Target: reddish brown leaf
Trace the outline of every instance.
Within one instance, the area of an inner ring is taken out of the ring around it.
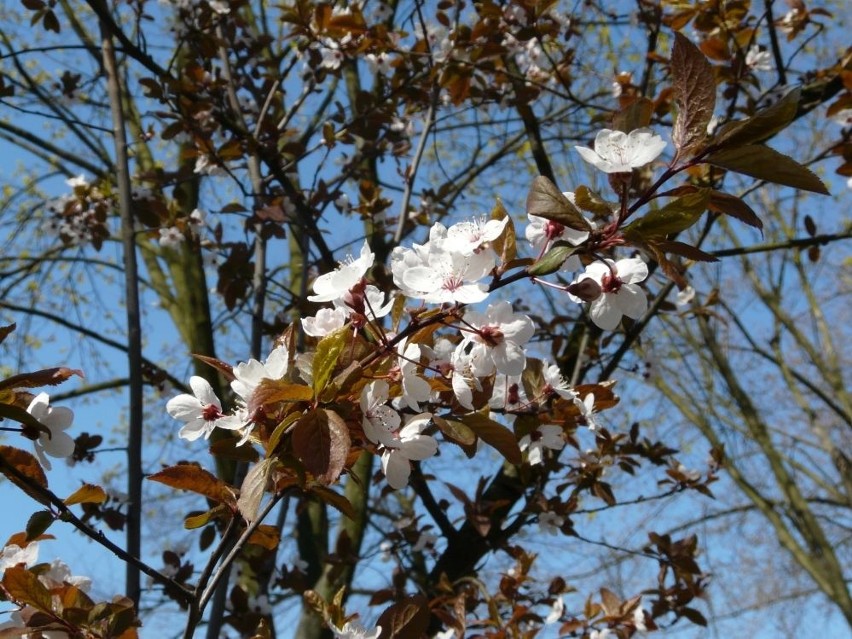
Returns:
[[[84,377],[82,371],[65,367],[57,367],[55,368],[45,369],[33,372],[16,375],[0,381],[0,390],[8,388],[34,388],[57,385],[76,375],[82,378]]]
[[[763,223],[754,211],[741,199],[735,196],[711,189],[708,204],[708,208],[712,211],[718,213],[726,214],[739,220],[750,226],[760,229],[763,229]]]
[[[312,400],[314,395],[311,388],[303,384],[297,384],[283,380],[263,379],[256,387],[247,408],[249,414],[252,414],[259,408],[279,402],[295,402]]]
[[[280,540],[280,531],[275,526],[267,525],[260,525],[248,539],[248,543],[260,546],[268,550],[274,550],[278,547]]]
[[[706,162],[725,169],[777,184],[825,195],[829,193],[822,181],[810,170],[794,161],[788,156],[762,145],[748,145],[714,152],[706,158]]]
[[[421,595],[414,595],[396,603],[384,610],[375,624],[382,627],[382,637],[389,639],[421,639],[428,629],[430,614],[427,597]]]
[[[776,103],[759,111],[753,116],[744,120],[729,122],[720,127],[715,136],[714,145],[718,147],[728,149],[753,144],[764,141],[787,126],[796,116],[801,95],[798,88],[789,93]]]
[[[192,354],[192,357],[207,364],[216,370],[220,372],[227,381],[232,381],[235,379],[232,366],[216,358],[198,354]]]
[[[207,471],[194,464],[180,464],[162,470],[149,476],[149,480],[159,482],[174,488],[190,491],[204,496],[216,502],[226,504],[232,507],[235,505],[235,492],[233,488]]]
[[[36,457],[28,452],[10,446],[0,445],[0,470],[10,481],[42,503],[46,503],[45,499],[33,491],[10,471],[10,467],[22,475],[33,484],[44,489],[49,488],[46,476]]]
[[[479,437],[497,450],[512,464],[522,464],[521,452],[514,434],[506,427],[492,420],[482,413],[470,413],[459,418],[460,422],[467,426]]]
[[[356,514],[352,505],[346,497],[325,486],[319,485],[309,486],[307,490],[325,503],[331,506],[343,514],[351,519],[356,519]]]
[[[614,116],[612,125],[613,129],[628,133],[634,130],[648,126],[652,117],[654,108],[653,103],[650,99],[643,97],[639,97],[626,106]]]
[[[687,153],[702,143],[707,135],[707,126],[712,117],[715,106],[716,94],[716,82],[711,65],[698,48],[687,38],[676,31],[671,60],[671,68],[675,101],[678,111],[672,135],[673,142],[680,152]]]
[[[548,219],[573,229],[584,231],[592,230],[589,223],[576,207],[562,193],[554,183],[544,176],[538,176],[534,180],[526,201],[526,210],[529,215],[534,215]]]
[[[316,409],[305,414],[296,424],[292,432],[292,444],[294,453],[311,473],[322,483],[329,484],[335,481],[343,470],[351,444],[349,432],[345,423],[335,412],[324,409]]]
[[[682,256],[695,261],[706,262],[717,262],[718,258],[692,245],[682,242],[670,240],[658,240],[653,244],[666,253]]]
[[[20,603],[27,604],[38,610],[49,614],[53,612],[51,595],[47,588],[41,583],[36,575],[25,568],[18,566],[13,566],[6,569],[2,582],[4,588],[11,598]]]
[[[270,458],[263,460],[250,468],[240,488],[240,494],[237,505],[239,511],[249,525],[256,519],[272,468],[276,460]]]

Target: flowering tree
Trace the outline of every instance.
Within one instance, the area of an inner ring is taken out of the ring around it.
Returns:
[[[605,587],[577,595],[565,578],[537,579],[537,557],[521,537],[528,528],[570,542],[585,538],[577,520],[587,500],[612,507],[691,491],[708,494],[724,455],[716,448],[706,472],[687,471],[671,447],[618,424],[618,370],[674,287],[688,300],[690,265],[719,259],[701,244],[726,217],[759,230],[762,218],[742,199],[722,189],[727,172],[822,195],[827,187],[808,168],[764,143],[824,101],[848,102],[844,63],[820,71],[816,80],[756,101],[747,89],[769,54],[755,44],[765,30],[776,62],[781,58],[778,30],[801,37],[825,12],[798,8],[779,21],[742,10],[643,3],[637,15],[649,43],[642,75],[618,74],[614,99],[603,107],[600,86],[575,79],[590,71],[576,53],[599,14],[620,29],[628,28],[595,6],[588,15],[567,15],[562,7],[518,3],[337,5],[297,1],[270,10],[265,3],[26,2],[27,17],[63,51],[72,32],[92,75],[66,69],[50,92],[27,66],[19,30],[3,30],[13,69],[0,75],[5,101],[23,113],[48,114],[81,147],[78,152],[9,121],[0,124],[4,137],[68,177],[66,194],[39,205],[41,228],[27,230],[42,259],[16,267],[28,278],[54,259],[67,266],[117,244],[121,260],[99,264],[122,274],[128,338],[118,342],[66,317],[12,301],[20,283],[13,275],[2,305],[9,313],[31,312],[127,353],[129,408],[126,504],[90,483],[63,498],[48,483],[49,456],[85,460],[98,454],[98,437],[80,434],[71,448],[71,411],[27,390],[65,381],[78,371],[62,368],[20,373],[2,381],[2,415],[35,444],[35,456],[14,443],[0,448],[0,472],[43,506],[2,551],[0,593],[17,611],[0,633],[131,638],[139,633],[139,605],[147,597],[171,598],[185,613],[184,637],[235,632],[241,636],[372,637],[533,636],[549,625],[565,636],[626,637],[680,620],[707,623],[694,602],[707,588],[695,536],[676,537],[653,530],[639,553],[654,573],[628,592]],[[67,566],[36,564],[38,545],[56,521],[67,522],[110,550],[128,566],[125,596],[97,604]],[[160,565],[146,558],[142,543],[143,482],[192,493],[203,506],[183,513],[185,528],[199,531],[195,559],[167,550]],[[175,372],[184,356],[155,362],[143,355],[144,296],[153,294],[195,363],[187,383]],[[165,409],[185,446],[178,460],[151,469],[142,446],[146,404],[169,383]],[[575,154],[596,171],[591,187],[574,178],[566,193],[554,165]],[[659,482],[652,494],[616,495],[611,476],[641,472]],[[94,519],[128,530],[126,545],[115,544],[92,525]],[[490,175],[509,184],[503,199],[476,195]],[[470,196],[483,213],[458,219],[462,198]],[[393,567],[387,580],[370,574],[382,554]],[[529,172],[511,172],[519,154],[533,159]],[[230,338],[237,329],[248,335],[242,348]],[[692,23],[700,46],[680,31]],[[171,25],[168,34],[147,28],[161,21]],[[302,603],[297,612],[286,605],[295,593]],[[208,296],[207,277],[216,277],[215,296]],[[482,569],[485,561],[498,562],[496,575]],[[158,588],[143,592],[142,573]]]

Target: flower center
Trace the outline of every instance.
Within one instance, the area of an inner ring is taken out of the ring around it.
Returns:
[[[623,283],[621,279],[613,273],[603,275],[601,283],[601,288],[604,293],[617,293],[620,289]]]
[[[495,347],[504,341],[504,335],[498,326],[485,326],[480,328],[477,332],[484,343],[491,347]]]
[[[552,220],[548,220],[545,226],[545,235],[548,240],[552,240],[561,236],[564,231],[565,227],[561,224]]]
[[[214,421],[218,419],[222,416],[221,410],[214,404],[209,404],[204,406],[201,412],[202,417],[206,421]]]

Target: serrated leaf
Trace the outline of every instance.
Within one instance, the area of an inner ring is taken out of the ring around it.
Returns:
[[[491,242],[492,247],[500,258],[500,262],[505,265],[515,259],[517,254],[516,239],[516,233],[513,221],[506,210],[501,200],[498,198],[490,216],[494,220],[498,220],[508,219],[508,222],[503,232],[497,239]]]
[[[28,520],[26,527],[26,538],[28,542],[36,539],[42,535],[53,523],[55,519],[54,515],[49,510],[34,512]]]
[[[204,496],[216,502],[226,504],[233,507],[235,503],[235,496],[233,488],[209,472],[194,464],[178,464],[178,465],[166,468],[156,473],[149,475],[147,479],[175,488],[190,491]]]
[[[733,121],[720,126],[713,141],[714,146],[720,149],[729,149],[764,141],[783,129],[795,118],[801,94],[800,89],[796,88],[774,104],[757,112],[751,117],[744,120]]]
[[[27,604],[38,610],[49,614],[53,613],[51,593],[41,582],[35,574],[25,568],[18,566],[11,566],[6,569],[2,582],[3,587],[10,597],[20,603]]]
[[[281,439],[286,432],[288,432],[292,424],[302,417],[301,413],[297,412],[292,412],[285,417],[276,427],[266,444],[267,456],[271,456],[276,451],[277,451],[281,443]]]
[[[527,268],[527,273],[533,276],[544,276],[558,271],[569,257],[580,249],[565,242],[557,242],[542,258]]]
[[[671,68],[675,101],[678,111],[672,135],[673,142],[680,152],[687,153],[702,143],[707,136],[707,126],[713,116],[716,98],[716,84],[712,68],[708,60],[693,43],[679,32],[674,32],[675,39],[671,59]]]
[[[576,230],[587,231],[591,230],[590,224],[580,212],[556,186],[553,182],[543,176],[538,176],[534,180],[526,201],[526,208],[528,215],[533,215],[545,218]]]
[[[504,426],[492,420],[482,413],[470,413],[460,417],[459,421],[470,428],[476,435],[503,455],[510,463],[518,465],[522,463],[522,455],[517,441],[513,432]]]
[[[273,467],[276,461],[273,457],[261,461],[250,468],[240,488],[240,495],[237,501],[237,509],[249,525],[256,519],[267,483]]]
[[[313,362],[313,387],[315,396],[319,396],[327,384],[352,333],[351,329],[343,327],[323,338],[318,342]]]
[[[651,211],[641,218],[626,226],[623,231],[625,237],[632,240],[646,240],[650,238],[658,238],[685,230],[693,225],[707,209],[709,194],[707,189],[701,189],[671,201],[662,208]]]
[[[574,195],[574,201],[577,207],[593,214],[597,217],[603,218],[610,217],[613,213],[614,208],[612,203],[607,202],[596,192],[583,185],[576,188]]]
[[[464,446],[472,446],[476,441],[476,435],[468,426],[456,420],[446,419],[433,415],[431,420],[445,436],[454,441]]]
[[[107,499],[107,495],[103,488],[99,486],[91,484],[83,484],[80,488],[66,498],[63,502],[68,506],[83,503],[88,503],[103,504]]]
[[[713,165],[738,173],[769,182],[820,194],[828,195],[829,193],[822,181],[811,171],[785,155],[763,145],[748,145],[730,149],[717,151],[709,155],[705,161]]]
[[[382,629],[381,636],[390,639],[421,639],[429,628],[430,613],[426,597],[422,595],[415,595],[406,598],[392,605],[383,611],[376,623]]]
[[[293,429],[291,439],[294,453],[309,471],[322,483],[329,484],[335,481],[343,470],[351,445],[349,431],[345,423],[335,412],[325,409],[315,409],[307,413],[298,421]]]
[[[708,205],[708,209],[714,212],[728,215],[737,219],[748,225],[762,230],[763,224],[757,215],[743,200],[738,197],[715,190],[711,190]]]
[[[654,108],[653,102],[649,98],[643,97],[639,97],[623,108],[613,117],[612,128],[619,131],[626,133],[649,126]]]

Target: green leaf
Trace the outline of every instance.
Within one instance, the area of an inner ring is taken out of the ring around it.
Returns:
[[[675,39],[671,59],[671,68],[675,101],[678,111],[672,135],[673,142],[680,152],[686,153],[700,145],[707,136],[707,126],[711,119],[715,108],[716,94],[716,85],[714,73],[708,60],[693,43],[679,32],[674,32]]]
[[[340,475],[344,467],[351,445],[349,431],[344,421],[335,412],[325,409],[316,409],[305,414],[296,424],[292,432],[292,444],[294,453],[309,471],[322,483],[329,484],[335,481]]]
[[[829,194],[825,186],[817,176],[807,168],[799,164],[787,156],[763,145],[748,145],[714,152],[706,158],[706,162],[716,166],[762,180],[820,194]]]
[[[534,215],[548,219],[573,229],[584,231],[590,231],[591,227],[589,223],[581,213],[562,193],[553,182],[543,176],[538,176],[534,180],[526,201],[526,210],[529,215]]]
[[[659,209],[651,211],[641,218],[626,226],[623,231],[625,238],[641,241],[650,238],[657,238],[680,232],[692,226],[707,209],[709,194],[707,189],[700,189],[694,192],[675,199]]]
[[[235,502],[235,495],[232,487],[209,472],[194,464],[186,463],[166,468],[147,477],[149,480],[161,483],[174,488],[190,491],[204,496],[216,502],[233,506]]]
[[[313,387],[315,396],[319,396],[326,385],[337,365],[339,359],[352,333],[351,329],[343,327],[319,340],[313,362]]]
[[[476,435],[503,455],[510,463],[518,465],[522,463],[522,455],[517,441],[513,432],[501,424],[492,420],[482,413],[469,413],[459,418],[460,422],[469,427]]]
[[[550,274],[559,270],[565,261],[573,254],[579,250],[579,247],[572,246],[565,242],[557,242],[542,258],[533,264],[527,269],[527,273],[533,276],[541,276]]]
[[[762,230],[763,226],[762,222],[755,212],[743,200],[738,197],[715,190],[711,190],[707,208],[715,213],[726,214],[739,220],[748,225]]]
[[[55,520],[54,514],[47,510],[39,511],[30,516],[26,526],[26,539],[29,541],[35,540],[40,536],[52,525]]]
[[[800,89],[796,88],[776,103],[755,113],[752,117],[723,124],[716,133],[713,142],[715,148],[728,149],[765,141],[784,128],[795,118],[801,95]]]

